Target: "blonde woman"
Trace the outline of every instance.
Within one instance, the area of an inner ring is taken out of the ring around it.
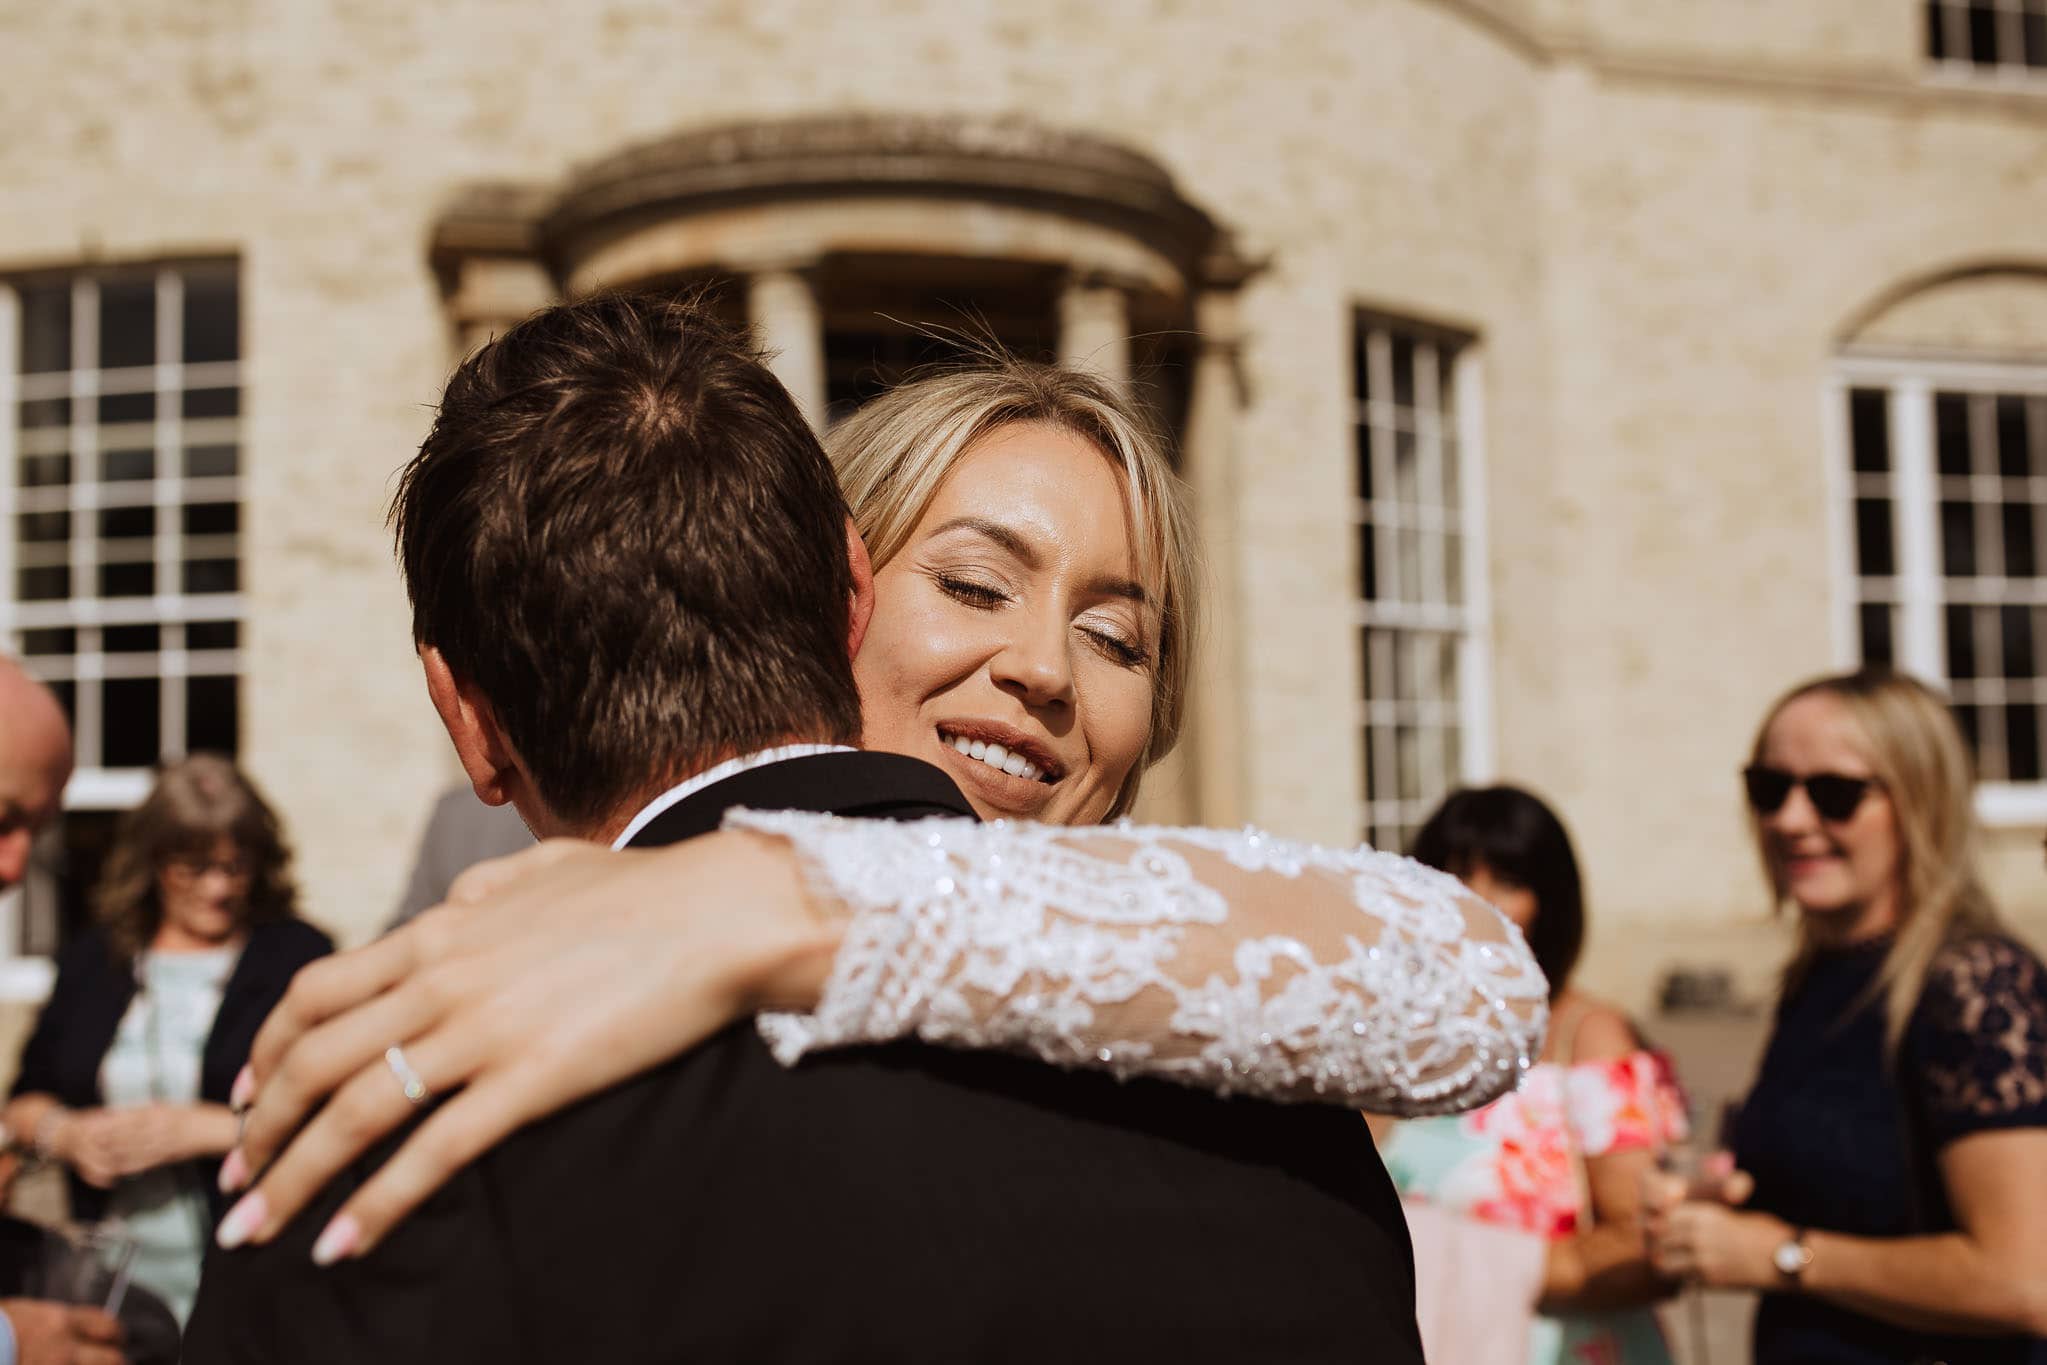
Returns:
[[[956,1047],[1019,1050],[1054,1064],[1173,1079],[1203,1089],[1415,1113],[1467,1108],[1508,1088],[1539,1046],[1546,989],[1527,949],[1498,913],[1445,877],[1391,856],[1294,844],[1253,833],[1102,828],[1132,802],[1146,767],[1171,748],[1186,703],[1193,578],[1186,520],[1160,446],[1111,387],[1082,373],[1002,362],[904,385],[839,426],[830,442],[872,570],[873,613],[854,660],[867,748],[906,754],[942,769],[990,824],[931,829],[760,819],[656,853],[609,854],[549,845],[471,878],[455,905],[303,979],[258,1046],[254,1067],[263,1084],[234,1175],[258,1169],[327,1093],[341,1092],[262,1178],[252,1240],[268,1238],[324,1181],[410,1114],[382,1058],[394,1018],[407,1018],[407,1053],[465,1060],[424,1080],[451,1099],[347,1205],[364,1251],[466,1159],[524,1123],[684,1052],[735,1017],[767,1008],[762,1028],[779,1057],[909,1035]],[[798,951],[769,956],[771,974],[737,963],[708,990],[677,990],[732,952],[708,933],[741,922],[757,933],[785,924]],[[571,1015],[587,1040],[574,1069],[534,1065],[536,1043]]]
[[[1971,770],[1961,737],[1941,697],[1908,676],[1870,671],[1807,682],[1771,708],[1744,773],[1760,854],[1774,892],[1797,908],[1801,935],[1759,1075],[1731,1132],[1738,1174],[1723,1190],[1747,1203],[1691,1201],[1651,1220],[1657,1266],[1708,1285],[1765,1292],[1754,1330],[1756,1365],[1941,1361],[2021,1365],[2047,1357],[2047,970],[2004,930],[1976,872]]]

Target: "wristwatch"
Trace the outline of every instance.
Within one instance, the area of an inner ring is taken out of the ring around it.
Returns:
[[[1772,1252],[1773,1267],[1784,1277],[1796,1284],[1814,1259],[1813,1253],[1806,1241],[1806,1229],[1794,1228],[1789,1237]]]

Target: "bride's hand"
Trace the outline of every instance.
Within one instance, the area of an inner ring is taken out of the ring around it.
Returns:
[[[386,1051],[396,1044],[439,1105],[334,1218],[315,1255],[324,1260],[363,1253],[468,1162],[524,1124],[658,1064],[760,1009],[814,1006],[838,942],[838,930],[814,910],[787,847],[753,834],[725,831],[662,851],[617,853],[577,841],[553,841],[465,872],[444,904],[369,945],[303,968],[259,1034],[237,1091],[252,1091],[241,1142],[222,1167],[224,1188],[263,1176],[221,1224],[222,1245],[268,1241],[328,1182],[415,1113]]]

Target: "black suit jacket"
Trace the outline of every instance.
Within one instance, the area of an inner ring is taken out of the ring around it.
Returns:
[[[346,1191],[334,1189],[270,1248],[213,1255],[187,1336],[188,1365],[230,1361],[661,1362],[1420,1361],[1406,1225],[1359,1116],[1328,1108],[1275,1106],[909,1043],[816,1056],[789,1070],[775,1064],[749,1022],[723,1032],[686,1057],[521,1131],[475,1164],[370,1256],[322,1273],[307,1263],[310,1244]],[[668,843],[712,829],[729,805],[798,808],[897,818],[969,812],[943,773],[896,756],[837,753],[758,768],[698,792],[652,823],[636,844]]]
[[[12,1094],[52,1093],[69,1108],[92,1108],[103,1104],[98,1074],[137,989],[133,966],[118,959],[102,936],[95,932],[79,936],[59,953],[56,982],[24,1049]],[[224,987],[220,1006],[203,1047],[199,1099],[212,1103],[227,1104],[234,1079],[247,1060],[259,1028],[300,968],[333,950],[328,935],[303,920],[289,918],[254,925]],[[85,1222],[103,1217],[108,1194],[70,1176],[72,1215]],[[213,1199],[216,1220],[223,1212],[217,1192],[218,1160],[208,1158],[191,1162],[191,1179]]]

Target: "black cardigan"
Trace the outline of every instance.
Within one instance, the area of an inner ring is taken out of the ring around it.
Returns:
[[[133,971],[117,962],[105,940],[96,932],[74,940],[59,954],[55,984],[23,1052],[12,1094],[49,1093],[69,1108],[84,1109],[102,1105],[99,1072],[137,988]],[[246,1062],[258,1030],[300,967],[334,950],[329,936],[302,920],[288,919],[254,925],[230,976],[203,1051],[199,1100],[226,1105],[235,1076]],[[108,1194],[74,1177],[70,1179],[73,1216],[83,1221],[102,1217]],[[222,1216],[224,1202],[217,1191],[218,1160],[209,1158],[188,1163],[209,1199],[215,1220]]]

